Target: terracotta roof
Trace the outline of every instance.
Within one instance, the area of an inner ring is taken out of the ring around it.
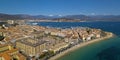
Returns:
[[[8,55],[10,54],[2,53],[1,52],[0,57],[2,57],[6,60],[11,60],[11,57]]]

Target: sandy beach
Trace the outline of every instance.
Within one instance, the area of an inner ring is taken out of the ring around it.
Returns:
[[[68,53],[69,53],[79,48],[86,46],[86,45],[94,43],[99,41],[106,40],[113,37],[115,35],[109,32],[105,32],[108,34],[104,37],[96,39],[86,42],[82,43],[70,48],[71,49],[68,49],[54,56],[47,60],[56,60],[61,57]]]

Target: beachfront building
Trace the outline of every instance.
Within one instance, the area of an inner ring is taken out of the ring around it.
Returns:
[[[54,52],[55,53],[56,53],[63,49],[68,47],[68,44],[63,42],[63,43],[56,44],[56,45],[50,48],[50,50]]]
[[[20,40],[16,42],[16,48],[21,49],[19,50],[28,56],[32,56],[31,57],[41,54],[46,48],[46,41],[40,39],[30,38],[31,37]]]

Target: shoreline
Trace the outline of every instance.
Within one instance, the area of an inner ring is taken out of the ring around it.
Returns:
[[[106,32],[107,35],[105,37],[97,38],[99,39],[94,39],[90,41],[79,44],[74,46],[69,49],[62,52],[54,56],[47,60],[56,60],[61,57],[65,55],[66,55],[66,54],[78,49],[93,43],[97,42],[108,39],[114,37],[114,34],[109,32]]]

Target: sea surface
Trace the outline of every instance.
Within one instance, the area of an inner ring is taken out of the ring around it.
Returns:
[[[120,22],[41,22],[39,23],[38,24],[38,25],[50,27],[59,27],[63,28],[78,27],[86,27],[95,28],[102,29],[102,30],[111,32],[115,34],[116,36],[116,37],[109,39],[101,41],[96,43],[90,44],[81,48],[78,49],[72,52],[71,52],[60,58],[57,60],[120,60]]]

